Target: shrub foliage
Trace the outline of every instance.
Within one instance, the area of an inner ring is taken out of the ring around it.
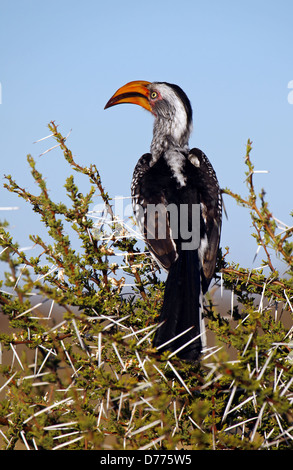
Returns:
[[[46,182],[31,155],[27,157],[33,178],[38,188],[38,194],[33,194],[7,176],[5,187],[29,203],[46,228],[48,236],[31,235],[35,256],[30,258],[9,235],[7,224],[3,222],[0,229],[0,259],[6,263],[5,276],[0,282],[0,319],[8,325],[0,334],[1,356],[0,407],[0,439],[4,449],[184,449],[293,449],[292,434],[293,366],[291,348],[293,257],[292,228],[281,224],[270,211],[263,192],[257,196],[253,183],[254,171],[249,140],[245,157],[247,192],[245,197],[226,189],[224,193],[250,212],[254,238],[264,254],[261,269],[248,270],[225,260],[228,248],[219,253],[215,286],[205,299],[204,313],[209,341],[199,363],[188,363],[167,352],[162,354],[152,347],[152,338],[157,325],[165,287],[158,268],[124,223],[115,218],[110,197],[104,188],[96,166],[84,167],[77,163],[55,123],[51,121],[49,128],[71,169],[88,180],[89,193],[80,193],[73,175],[66,178],[65,187],[71,205],[52,201]],[[228,312],[220,311],[213,299],[213,292],[222,290],[235,301]],[[91,211],[93,197],[99,197],[104,206],[104,214]],[[278,258],[284,262],[285,274],[281,275],[273,265]]]

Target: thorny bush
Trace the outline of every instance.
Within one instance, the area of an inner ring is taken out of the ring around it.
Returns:
[[[292,284],[292,228],[286,226],[280,233],[277,222],[264,199],[264,193],[256,195],[253,182],[254,169],[250,156],[252,143],[248,141],[245,159],[248,194],[243,197],[227,189],[222,191],[250,212],[256,243],[262,247],[265,257],[260,270],[248,270],[226,261],[226,254],[219,252],[214,289],[206,296],[204,313],[209,340],[200,363],[186,363],[152,348],[152,338],[157,325],[164,287],[160,271],[148,253],[131,234],[125,224],[115,218],[108,193],[104,189],[96,166],[84,167],[77,163],[54,122],[50,122],[49,128],[70,167],[81,177],[89,180],[89,192],[85,195],[80,192],[73,176],[67,178],[65,185],[71,206],[52,201],[44,176],[37,170],[34,158],[28,155],[28,162],[39,191],[36,196],[16,183],[10,175],[6,177],[5,187],[27,201],[39,216],[47,231],[47,239],[31,234],[35,257],[29,257],[10,236],[6,222],[1,224],[0,247],[1,259],[6,265],[5,275],[0,284],[0,305],[1,325],[7,325],[5,331],[1,328],[0,437],[3,449],[183,449],[292,449],[293,356],[291,352]],[[232,311],[220,313],[213,301],[213,293],[221,288],[238,300]],[[99,197],[104,206],[104,213],[96,214],[90,210],[94,198]],[[275,255],[283,260],[287,269],[283,278],[274,267]],[[284,323],[285,314],[290,318],[289,325]]]

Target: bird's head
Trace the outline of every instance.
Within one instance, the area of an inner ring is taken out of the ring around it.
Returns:
[[[172,139],[177,146],[186,146],[192,129],[192,109],[189,99],[180,87],[176,85],[162,82],[132,81],[118,89],[106,104],[105,109],[118,104],[125,103],[130,103],[139,105],[149,111],[155,116],[154,137],[156,132],[162,137],[168,137]]]

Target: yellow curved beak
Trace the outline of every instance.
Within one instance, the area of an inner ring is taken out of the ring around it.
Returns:
[[[149,92],[148,85],[151,83],[147,81],[132,81],[119,88],[106,104],[104,110],[112,106],[123,103],[130,103],[139,105],[151,112],[153,111],[149,103]]]

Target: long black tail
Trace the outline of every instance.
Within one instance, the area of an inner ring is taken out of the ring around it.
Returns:
[[[189,331],[170,343],[163,347],[160,351],[167,350],[172,352],[176,351],[182,346],[192,340],[200,334],[201,316],[201,284],[199,263],[197,250],[181,250],[179,257],[172,265],[169,271],[166,283],[164,299],[163,305],[159,321],[164,322],[157,330],[154,340],[154,346],[157,347],[172,339],[176,336],[192,327]],[[202,347],[201,336],[180,350],[177,355],[183,359],[188,360],[198,360]]]

